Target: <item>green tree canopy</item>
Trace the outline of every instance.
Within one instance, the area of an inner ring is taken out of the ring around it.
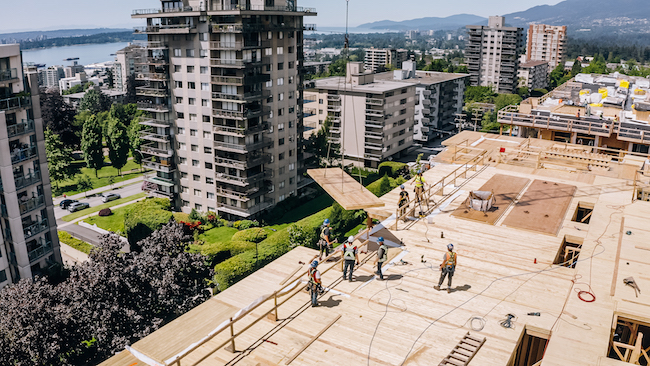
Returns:
[[[80,143],[81,125],[75,125],[75,110],[63,100],[62,96],[55,90],[50,92],[42,88],[40,94],[41,96],[40,101],[43,121],[46,127],[59,136],[62,142],[66,145],[73,148],[78,147]]]
[[[582,62],[577,59],[574,62],[574,63],[571,70],[571,76],[573,77],[582,72],[582,68],[581,63]]]
[[[62,142],[60,136],[47,129],[45,131],[45,145],[49,174],[51,179],[58,189],[58,182],[68,179],[72,179],[80,170],[73,165],[72,164],[73,158],[72,154],[73,150],[69,145],[67,146]]]
[[[495,107],[495,111],[498,111],[509,105],[515,105],[519,104],[522,100],[521,96],[517,94],[498,94],[494,100]]]
[[[117,169],[119,174],[121,174],[121,169],[127,164],[129,153],[131,146],[126,126],[121,121],[116,118],[111,117],[108,121],[107,128],[107,142],[109,150],[108,155],[113,167]]]
[[[79,107],[79,110],[88,110],[92,113],[97,113],[109,110],[112,104],[112,103],[108,96],[97,90],[93,89],[89,89],[81,100]]]
[[[96,115],[91,115],[86,121],[83,126],[82,135],[81,148],[88,168],[95,169],[96,178],[98,174],[97,171],[103,167],[104,163],[104,157],[102,139],[102,129]]]
[[[465,103],[477,102],[478,103],[493,103],[496,94],[492,86],[467,86],[465,93]]]

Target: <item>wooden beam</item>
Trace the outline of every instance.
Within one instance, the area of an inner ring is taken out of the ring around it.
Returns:
[[[303,352],[326,331],[337,321],[341,318],[340,314],[334,319],[317,334],[313,337],[299,350],[288,360],[285,363],[285,365],[289,365],[292,362]]]
[[[323,169],[310,169],[306,172],[338,203],[346,210],[353,210],[370,208],[375,207],[383,207],[386,205],[380,199],[349,175],[339,168],[325,168]]]
[[[621,219],[621,223],[619,235],[618,246],[615,259],[615,264],[612,282],[610,293],[610,297],[615,295],[616,284],[618,272],[619,263],[621,250],[623,236],[624,234],[624,222],[625,218],[623,216]]]

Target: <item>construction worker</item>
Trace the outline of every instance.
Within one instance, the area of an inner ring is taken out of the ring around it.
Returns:
[[[354,244],[354,236],[349,236],[348,240],[343,246],[343,254],[344,264],[343,275],[343,279],[345,279],[349,268],[349,281],[352,282],[353,270],[356,262],[357,266],[359,264],[359,260],[357,252],[357,248]]]
[[[332,242],[331,238],[330,219],[325,219],[321,228],[320,238],[319,243],[319,260],[323,260],[323,252],[326,258],[329,254],[329,250],[331,247]]]
[[[314,260],[311,264],[308,274],[309,278],[309,288],[311,296],[312,307],[318,306],[318,299],[317,301],[318,295],[322,292],[321,279],[321,275],[317,268],[318,264],[318,260]]]
[[[382,265],[387,261],[388,247],[385,243],[383,237],[379,237],[377,241],[380,246],[379,247],[377,254],[377,260],[376,258],[375,262],[377,265],[377,271],[375,272],[380,278],[382,280],[384,279],[382,271]]]
[[[415,184],[415,190],[414,190],[416,198],[419,204],[423,198],[424,186],[426,182],[422,175],[422,171],[418,169],[415,179],[414,178]]]
[[[407,190],[406,192],[405,187],[402,183],[402,185],[400,185],[401,190],[399,194],[398,206],[399,208],[399,215],[400,217],[404,216],[408,207],[409,196]],[[406,217],[405,216],[402,220],[407,221]]]
[[[440,266],[441,274],[438,285],[433,287],[437,290],[440,290],[442,284],[446,276],[448,276],[448,285],[447,292],[450,293],[451,292],[452,278],[453,277],[457,262],[457,254],[453,250],[454,246],[450,242],[447,246],[448,251],[443,255],[443,261]]]

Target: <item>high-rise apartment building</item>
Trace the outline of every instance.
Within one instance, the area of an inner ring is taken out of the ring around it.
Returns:
[[[468,35],[465,52],[465,56],[470,74],[470,81],[472,86],[494,86],[496,93],[515,93],[518,83],[517,72],[520,54],[523,48],[523,28],[505,27],[505,18],[498,16],[489,16],[488,26],[467,25]]]
[[[379,49],[371,48],[365,50],[365,70],[376,72],[382,69],[388,65],[398,68],[402,68],[402,62],[408,60],[408,51],[404,49]]]
[[[46,69],[40,69],[39,72],[41,75],[39,79],[41,81],[40,85],[46,88],[59,88],[59,80],[66,77],[65,71],[63,66],[51,66]]]
[[[535,89],[544,89],[548,87],[549,71],[548,62],[544,61],[537,61],[533,60],[519,64],[518,76],[520,87],[526,87],[531,91]]]
[[[531,24],[528,30],[526,54],[526,60],[547,61],[550,71],[563,61],[564,54],[567,40],[567,26],[554,26],[542,24]]]
[[[115,62],[113,65],[113,79],[114,77],[113,87],[120,90],[126,91],[127,85],[127,81],[129,76],[142,71],[142,63],[138,62],[145,56],[145,48],[137,44],[131,44],[126,47],[116,52]]]
[[[21,279],[44,274],[49,267],[61,261],[45,148],[43,125],[41,117],[37,74],[33,73],[24,78],[21,55],[19,45],[14,45],[0,45],[0,236],[2,244],[0,248],[0,288],[12,282],[16,282]]]
[[[354,164],[355,166],[377,168],[381,161],[399,157],[413,145],[413,132],[416,86],[413,82],[375,79],[376,74],[363,72],[363,64],[359,62],[349,62],[345,77],[333,77],[315,80],[314,85],[308,92],[310,102],[304,107],[318,112],[307,118],[314,125],[320,126],[328,117],[332,124],[330,128],[330,141],[341,146],[345,157],[345,164]]]
[[[140,107],[151,115],[141,123],[148,129],[141,134],[145,143],[141,149],[146,167],[153,169],[157,175],[146,178],[146,188],[169,198],[183,210],[216,211],[223,216],[236,218],[251,217],[296,193],[299,187],[302,156],[302,98],[303,30],[314,30],[314,25],[303,24],[303,16],[316,15],[314,9],[297,7],[293,0],[209,0],[169,1],[161,0],[161,9],[135,10],[132,17],[146,19],[146,26],[136,31],[148,34],[147,51],[141,62],[145,69],[136,77],[142,85],[136,88]]]

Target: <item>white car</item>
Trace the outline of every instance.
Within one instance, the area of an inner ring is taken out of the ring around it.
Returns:
[[[89,203],[83,202],[76,202],[67,207],[70,212],[74,212],[85,209],[90,207]]]
[[[106,194],[103,194],[102,197],[102,202],[104,202],[104,203],[119,199],[122,197],[118,194],[114,193],[110,193]]]

